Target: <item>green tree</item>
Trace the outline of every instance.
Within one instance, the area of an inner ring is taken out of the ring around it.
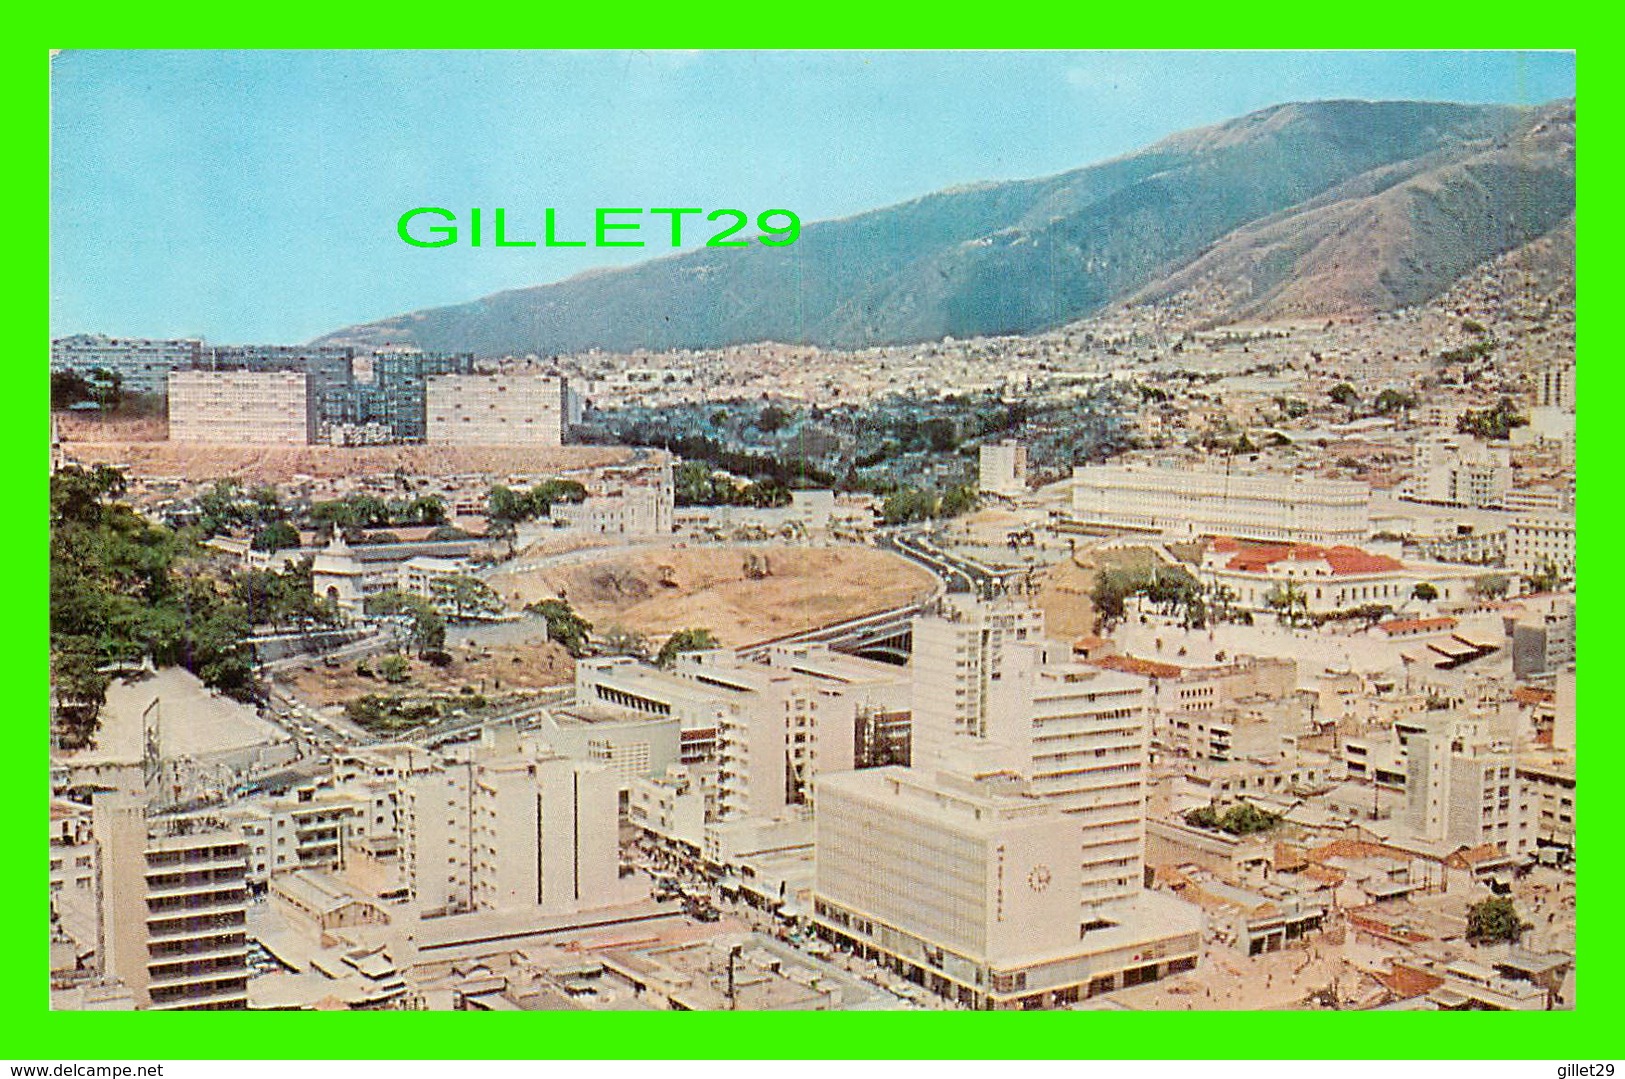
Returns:
[[[599,651],[607,655],[627,655],[646,659],[651,648],[647,639],[643,634],[623,625],[617,624],[608,627],[598,641]]]
[[[1470,943],[1517,942],[1524,931],[1532,928],[1532,924],[1523,922],[1518,915],[1513,900],[1509,897],[1497,896],[1469,905],[1467,920],[1467,938]]]
[[[409,663],[406,657],[398,654],[391,654],[384,657],[380,662],[378,668],[380,675],[384,681],[393,684],[401,684],[408,680]]]
[[[657,665],[663,668],[669,668],[674,664],[678,654],[686,652],[703,651],[718,648],[719,644],[711,630],[703,628],[691,628],[676,630],[662,646],[656,658]]]
[[[503,604],[499,596],[488,584],[476,577],[465,574],[436,577],[431,585],[434,600],[443,610],[449,607],[455,618],[462,619],[471,614],[495,614],[503,610]]]
[[[1412,589],[1412,598],[1425,602],[1431,602],[1437,599],[1439,595],[1437,588],[1428,582],[1420,582]]]
[[[287,522],[277,521],[266,526],[255,533],[250,546],[255,550],[269,552],[290,548],[298,548],[301,542],[300,535],[297,529]]]
[[[1406,411],[1416,406],[1417,400],[1414,394],[1392,388],[1387,388],[1378,393],[1374,401],[1374,407],[1379,414],[1388,415]]]
[[[574,657],[584,655],[592,628],[591,624],[574,612],[567,602],[561,599],[547,599],[525,606],[526,611],[546,619],[549,639],[558,642]]]
[[[1339,405],[1352,408],[1361,399],[1358,391],[1350,383],[1344,382],[1335,385],[1329,393],[1329,397],[1332,402]]]

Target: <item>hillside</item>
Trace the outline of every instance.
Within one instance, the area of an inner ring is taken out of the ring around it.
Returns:
[[[965,186],[853,217],[809,224],[793,247],[696,251],[338,331],[322,341],[469,349],[483,355],[720,346],[762,340],[844,347],[1041,330],[1095,313],[1118,300],[1150,300],[1223,282],[1223,309],[1266,317],[1379,310],[1431,299],[1471,267],[1546,234],[1570,216],[1574,205],[1573,102],[1534,107],[1335,101],[1277,106],[1223,124],[1176,135],[1124,157],[1043,179]]]

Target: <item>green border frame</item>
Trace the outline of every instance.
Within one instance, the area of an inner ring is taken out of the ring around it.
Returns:
[[[1580,246],[1588,310],[1606,319],[1616,226],[1606,208],[1616,90],[1605,72],[1613,36],[1601,9],[1482,3],[1466,6],[1377,5],[1114,8],[1039,0],[993,26],[988,9],[886,10],[848,0],[754,8],[734,0],[702,10],[638,5],[568,15],[540,6],[499,3],[470,10],[401,3],[374,11],[298,2],[261,8],[78,4],[9,23],[3,86],[16,122],[4,182],[19,213],[13,221],[11,355],[22,371],[8,386],[0,447],[19,520],[2,533],[13,616],[0,625],[13,744],[9,782],[0,783],[0,819],[13,822],[6,850],[19,886],[0,893],[0,938],[10,959],[0,984],[4,1056],[16,1060],[287,1058],[326,1059],[606,1058],[1176,1058],[1606,1059],[1618,1056],[1613,1015],[1625,998],[1618,972],[1622,949],[1609,910],[1623,875],[1601,828],[1588,831],[1580,919],[1579,1005],[1560,1013],[886,1013],[494,1014],[475,1019],[460,1013],[229,1014],[53,1013],[47,1010],[45,852],[40,810],[46,794],[46,573],[47,378],[48,302],[48,48],[65,46],[259,48],[992,48],[1563,48],[1585,44],[1585,168],[1578,198],[1589,211]],[[1588,482],[1625,461],[1617,446],[1590,442],[1586,425],[1583,515],[1587,538],[1621,519],[1606,481]],[[1601,688],[1584,682],[1578,692],[1590,761],[1618,760],[1619,738]],[[1620,368],[1608,357],[1588,366],[1582,384],[1593,418],[1620,387]],[[1605,657],[1625,635],[1601,619],[1586,623],[1581,652]],[[1597,611],[1615,610],[1619,585],[1599,571],[1588,581]],[[1580,318],[1581,340],[1607,341]]]

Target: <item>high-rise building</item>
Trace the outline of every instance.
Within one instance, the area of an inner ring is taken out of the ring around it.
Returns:
[[[228,371],[173,371],[169,377],[169,437],[173,441],[237,444],[304,445],[314,443],[317,430],[317,409],[307,374],[288,371]]]
[[[931,991],[978,1009],[1045,1007],[1070,1004],[1094,993],[1149,981],[1195,967],[1201,946],[1200,912],[1156,893],[1145,893],[1135,917],[1092,921],[1080,932],[1076,895],[1084,881],[1074,858],[1077,824],[1054,800],[1035,794],[1021,777],[997,766],[978,767],[979,748],[964,747],[950,754],[951,766],[940,770],[892,767],[820,776],[816,783],[814,921],[818,935],[883,960]]]
[[[447,375],[472,375],[474,368],[473,353],[428,352],[408,347],[387,347],[375,351],[372,360],[373,381],[370,387],[370,403],[360,414],[360,422],[377,422],[390,429],[395,438],[404,441],[421,441],[427,436],[427,382],[432,377]]]
[[[1511,451],[1508,446],[1499,446],[1465,435],[1434,435],[1419,442],[1413,452],[1412,474],[1402,489],[1402,497],[1419,502],[1476,508],[1499,508],[1504,505],[1512,480]]]
[[[564,443],[565,415],[565,379],[552,375],[443,375],[429,378],[426,391],[427,424],[426,441],[435,444],[466,445],[525,445],[558,446]]]
[[[196,818],[148,821],[145,801],[122,791],[98,794],[94,807],[94,828],[100,851],[102,903],[101,954],[105,973],[120,980],[132,994],[138,1008],[177,1010],[227,1010],[247,1007],[246,848],[239,833],[219,823]]]
[[[609,905],[617,901],[619,775],[601,764],[572,760],[521,738],[512,728],[488,728],[469,760],[432,766],[403,778],[400,799],[404,865],[410,893],[424,910],[450,913],[478,909],[501,910],[536,908],[546,913],[568,913]]]
[[[105,370],[119,377],[123,393],[168,394],[168,377],[172,371],[192,369],[200,365],[204,344],[198,339],[146,339],[112,338],[100,335],[75,335],[52,340],[51,371],[72,371],[87,377],[95,370]]]
[[[1026,492],[1027,451],[1025,446],[1012,440],[1004,440],[994,444],[984,444],[979,449],[979,487],[983,492],[1007,495],[1018,495]]]

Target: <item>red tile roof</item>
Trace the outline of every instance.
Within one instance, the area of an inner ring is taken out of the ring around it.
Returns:
[[[1267,544],[1243,545],[1232,539],[1222,538],[1213,541],[1213,549],[1220,552],[1236,552],[1227,564],[1227,568],[1244,572],[1262,572],[1275,563],[1283,561],[1299,562],[1324,561],[1329,565],[1334,576],[1343,576],[1386,572],[1403,569],[1403,564],[1394,558],[1365,551],[1359,548],[1341,545],[1328,548],[1310,544]]]
[[[1091,665],[1107,669],[1153,678],[1171,679],[1179,677],[1183,672],[1183,668],[1175,665],[1142,659],[1126,655],[1111,655],[1097,658],[1089,661]]]
[[[1457,619],[1450,617],[1437,617],[1424,619],[1397,619],[1379,623],[1379,628],[1388,633],[1423,632],[1434,630],[1442,630],[1454,628],[1458,623]]]

